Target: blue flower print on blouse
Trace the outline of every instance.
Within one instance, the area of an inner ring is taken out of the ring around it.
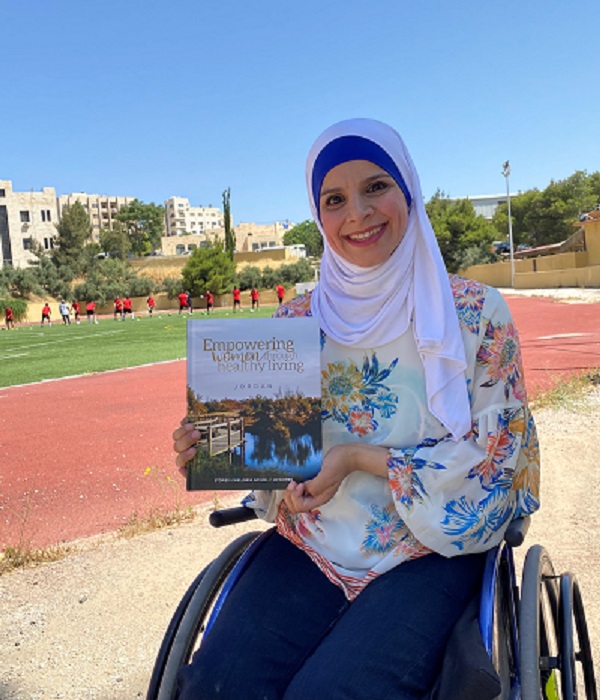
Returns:
[[[393,360],[388,367],[382,369],[375,353],[370,357],[365,357],[362,368],[352,361],[329,363],[322,373],[322,420],[330,419],[345,425],[349,432],[361,436],[365,436],[375,431],[379,425],[375,417],[376,411],[384,418],[389,418],[397,412],[398,397],[384,383],[398,363],[398,359]]]
[[[375,505],[371,506],[371,517],[367,522],[365,529],[365,536],[360,549],[366,554],[374,554],[372,553],[384,554],[394,549],[402,537],[407,536],[408,532],[404,522],[399,516],[393,504],[391,503],[385,507],[380,507]]]
[[[479,329],[481,314],[485,298],[486,286],[475,281],[451,275],[450,279],[456,310],[460,323],[467,328],[472,333],[477,333]]]
[[[442,523],[444,533],[457,538],[451,543],[456,546],[459,551],[463,550],[468,543],[485,543],[501,529],[506,522],[512,518],[514,507],[507,498],[505,485],[503,484],[492,489],[487,497],[480,501],[470,500],[463,496],[457,500],[450,501],[445,507],[446,515]]]

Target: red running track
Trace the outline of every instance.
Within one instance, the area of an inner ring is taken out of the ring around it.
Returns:
[[[197,504],[212,499],[212,493],[185,493],[183,480],[173,466],[171,433],[185,412],[185,361],[155,365],[0,390],[0,548],[29,545],[41,547],[118,529],[136,513],[143,516],[154,510],[172,510],[177,505]],[[534,397],[570,374],[600,365],[600,304],[564,304],[541,298],[513,297],[508,299],[521,337],[526,376],[530,397]]]

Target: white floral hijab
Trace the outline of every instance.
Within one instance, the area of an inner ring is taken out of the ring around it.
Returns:
[[[464,347],[447,273],[432,227],[425,210],[418,176],[408,152],[399,134],[385,123],[369,119],[352,119],[335,124],[324,131],[314,143],[307,158],[306,175],[308,194],[312,214],[323,236],[324,248],[319,282],[312,296],[311,309],[326,334],[338,343],[357,348],[374,348],[388,343],[404,334],[410,326],[424,367],[429,411],[447,428],[454,438],[458,439],[470,430],[471,418],[465,373],[466,367]],[[386,262],[367,269],[350,263],[329,247],[320,221],[319,204],[321,186],[328,171],[339,164],[352,160],[368,160],[380,166],[392,176],[402,190],[409,206],[409,221],[403,239]]]

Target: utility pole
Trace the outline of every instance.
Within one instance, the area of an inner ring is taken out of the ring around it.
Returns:
[[[509,161],[507,160],[503,165],[503,174],[506,180],[507,200],[508,228],[509,243],[511,278],[511,287],[515,288],[515,273],[514,252],[513,239],[512,224],[511,209],[509,185],[509,179],[511,172]]]

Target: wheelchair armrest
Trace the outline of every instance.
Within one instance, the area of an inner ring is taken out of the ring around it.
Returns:
[[[504,536],[504,540],[512,547],[517,547],[522,544],[529,528],[530,522],[530,516],[525,516],[512,520],[507,529]]]
[[[209,523],[214,527],[220,527],[252,520],[257,518],[255,510],[244,506],[240,506],[211,512],[209,518]]]

